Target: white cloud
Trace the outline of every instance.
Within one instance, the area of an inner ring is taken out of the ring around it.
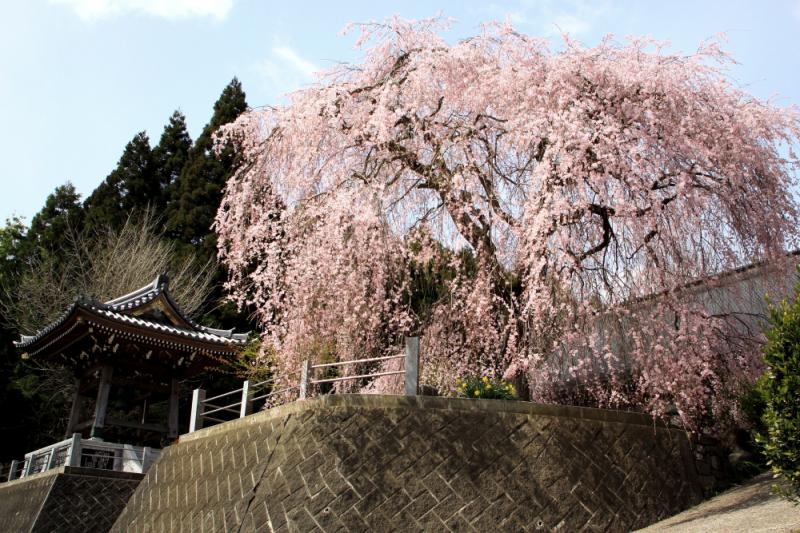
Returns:
[[[550,36],[565,33],[573,37],[590,32],[599,18],[606,14],[610,7],[607,1],[571,0],[518,0],[510,7],[491,2],[485,6],[485,11],[500,20],[507,20],[516,26],[524,26],[530,28],[539,33]]]
[[[569,14],[563,14],[554,16],[551,23],[559,32],[568,34],[574,36],[585,32],[590,29],[591,25],[585,18]]]
[[[314,75],[319,69],[315,64],[299,55],[293,48],[283,45],[277,45],[272,47],[267,58],[259,62],[255,67],[268,89],[276,93],[283,94],[298,88],[312,80]]]
[[[317,67],[311,62],[303,58],[293,49],[287,46],[275,46],[272,50],[272,54],[287,67],[307,77],[311,77],[317,70]]]
[[[93,20],[132,13],[142,13],[153,16],[169,19],[181,19],[195,17],[208,17],[223,21],[228,15],[233,5],[234,0],[50,0],[51,3],[65,5],[73,9],[77,15],[86,20]]]
[[[530,22],[528,18],[525,13],[519,10],[512,10],[502,13],[505,15],[503,20],[509,22],[513,25],[519,26],[528,24]]]

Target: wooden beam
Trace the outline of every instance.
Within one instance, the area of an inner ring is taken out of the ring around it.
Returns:
[[[91,433],[91,438],[102,438],[102,435],[106,417],[112,377],[113,375],[113,367],[109,365],[102,367],[100,378]]]
[[[137,429],[162,433],[167,433],[168,429],[164,425],[158,424],[146,423],[144,424],[132,421],[111,418],[107,418],[106,422],[107,426],[113,426]]]
[[[81,373],[80,377],[84,379],[84,384],[88,385],[94,380],[89,378],[94,378],[93,374],[97,371],[102,369],[105,366],[107,366],[107,362],[103,361],[98,361],[85,368],[81,369]]]
[[[171,391],[170,386],[155,382],[151,379],[146,380],[144,379],[136,379],[115,377],[112,381],[112,385],[119,387],[147,390],[148,391],[164,393]]]
[[[89,428],[93,425],[94,419],[89,419],[75,424],[74,429],[75,432],[79,432],[85,429]]]

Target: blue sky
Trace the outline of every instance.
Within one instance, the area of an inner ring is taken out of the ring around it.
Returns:
[[[780,105],[800,105],[800,0],[770,1],[645,1],[523,0],[484,2],[426,1],[382,2],[378,1],[276,2],[243,0],[0,0],[0,158],[4,162],[0,167],[0,218],[16,214],[31,218],[56,186],[70,179],[86,197],[114,167],[127,141],[144,129],[155,143],[171,112],[179,108],[186,114],[191,134],[196,137],[211,114],[212,104],[233,76],[239,76],[252,106],[274,103],[284,94],[308,82],[314,70],[358,58],[352,46],[356,36],[340,37],[340,30],[350,21],[380,20],[395,14],[411,19],[443,14],[456,20],[447,38],[454,39],[474,34],[482,21],[511,19],[519,31],[551,38],[556,47],[561,30],[590,46],[604,35],[647,35],[671,42],[674,50],[693,51],[703,39],[724,31],[729,40],[725,48],[740,62],[730,73],[737,83],[760,98],[776,97]]]

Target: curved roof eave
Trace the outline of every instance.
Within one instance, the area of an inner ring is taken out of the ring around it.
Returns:
[[[54,321],[32,335],[22,335],[19,341],[14,341],[15,347],[24,349],[37,343],[64,324],[80,309],[113,321],[147,329],[156,332],[180,337],[192,340],[222,345],[240,345],[247,341],[247,333],[234,333],[233,329],[229,330],[215,329],[199,325],[187,317],[170,295],[168,289],[168,277],[162,273],[151,283],[116,299],[103,302],[84,296],[79,297]],[[159,296],[163,296],[167,303],[179,318],[192,329],[186,329],[154,321],[127,313],[151,303]]]

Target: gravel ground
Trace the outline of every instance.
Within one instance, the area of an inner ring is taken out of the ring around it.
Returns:
[[[647,532],[665,531],[670,533],[729,532],[800,532],[800,506],[787,501],[771,493],[771,487],[774,482],[769,473],[758,476],[738,487],[729,490],[684,512],[654,524],[640,531]]]

